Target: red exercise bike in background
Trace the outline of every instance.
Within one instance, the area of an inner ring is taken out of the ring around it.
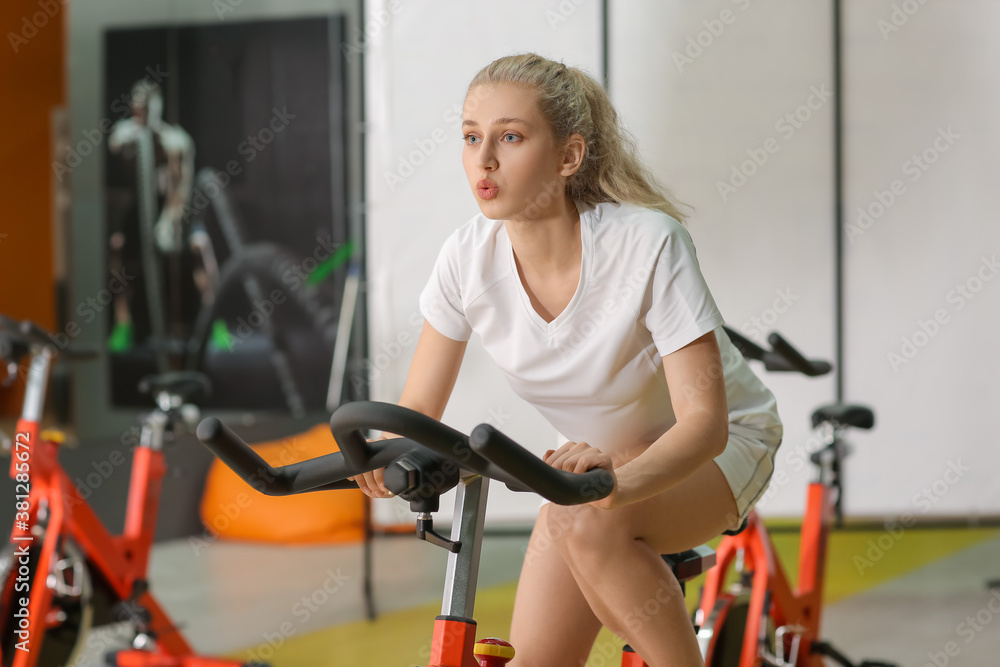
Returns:
[[[134,448],[124,533],[115,537],[110,534],[57,461],[62,433],[39,430],[50,365],[56,352],[52,337],[35,325],[0,317],[0,354],[11,378],[23,358],[31,358],[22,412],[14,439],[9,443],[11,457],[10,476],[15,482],[16,517],[9,544],[0,556],[0,665],[7,667],[89,667],[77,661],[90,628],[112,622],[129,622],[136,629],[131,649],[111,652],[99,660],[120,667],[245,667],[245,663],[197,656],[148,589],[147,568],[155,530],[162,479],[166,471],[162,446],[175,429],[198,421],[198,409],[188,401],[202,400],[209,388],[207,380],[197,372],[171,373],[145,378],[139,389],[155,397],[157,408],[144,417],[139,444]],[[97,355],[68,345],[58,352],[72,361]]]
[[[837,403],[815,409],[810,420],[826,445],[809,457],[818,470],[817,480],[809,485],[800,537],[798,587],[792,588],[768,532],[755,511],[750,512],[745,531],[723,538],[717,549],[717,566],[708,571],[695,621],[706,667],[823,667],[825,656],[844,667],[856,665],[820,637],[824,580],[828,540],[833,521],[842,519],[842,460],[849,451],[840,436],[847,427],[870,429],[874,424],[874,412],[867,406]],[[763,361],[767,370],[795,370],[812,377],[830,372],[830,363],[807,360],[776,333],[768,338],[773,350],[767,351],[731,330],[730,337],[746,358]],[[732,565],[740,577],[730,589],[724,590],[725,575]],[[891,663],[864,661],[857,667],[894,667]]]

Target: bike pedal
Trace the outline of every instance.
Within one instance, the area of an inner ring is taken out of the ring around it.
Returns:
[[[39,434],[39,439],[45,440],[59,444],[65,443],[66,439],[66,433],[57,429],[44,429]]]

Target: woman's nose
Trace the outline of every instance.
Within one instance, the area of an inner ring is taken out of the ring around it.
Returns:
[[[495,169],[497,165],[497,162],[494,151],[484,146],[478,153],[478,167],[485,168]]]

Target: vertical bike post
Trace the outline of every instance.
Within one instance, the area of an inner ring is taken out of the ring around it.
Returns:
[[[32,356],[29,368],[21,418],[25,420],[40,423],[44,406],[45,393],[47,387],[49,367],[53,356],[52,350],[48,346],[44,346]]]
[[[468,481],[460,483],[457,489],[454,520],[451,537],[452,541],[461,541],[461,549],[456,553],[449,553],[448,557],[442,615],[472,618],[473,614],[478,574],[488,490],[487,482],[479,475]]]
[[[473,652],[475,643],[476,627],[473,615],[489,482],[479,475],[462,480],[458,485],[451,539],[461,545],[457,551],[451,551],[448,556],[442,612],[435,620],[430,659],[430,667],[476,667],[477,661]]]

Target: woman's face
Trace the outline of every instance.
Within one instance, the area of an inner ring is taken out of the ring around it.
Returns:
[[[536,105],[533,92],[521,87],[503,84],[494,86],[481,85],[470,90],[463,108],[463,164],[470,186],[483,214],[488,218],[496,220],[522,219],[527,220],[543,217],[564,196],[566,179],[576,168],[567,169],[562,151],[558,151],[548,125]]]

